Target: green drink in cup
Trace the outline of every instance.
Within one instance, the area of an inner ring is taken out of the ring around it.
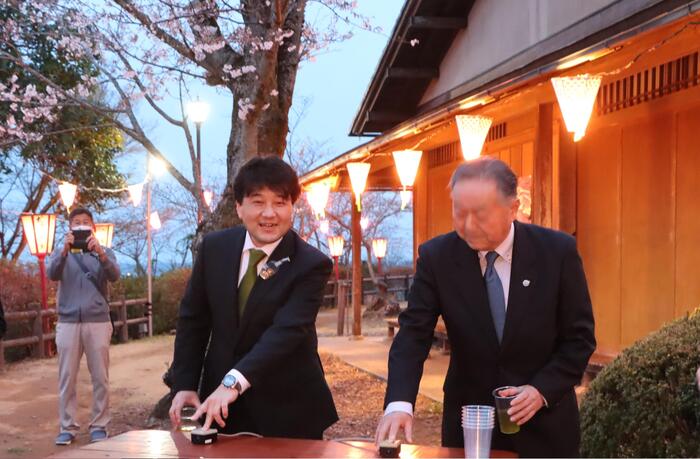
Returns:
[[[507,396],[499,396],[500,392],[507,389],[512,389],[516,387],[512,386],[504,386],[496,389],[492,392],[495,399],[496,410],[499,424],[500,431],[504,434],[513,434],[519,432],[520,428],[516,423],[510,420],[510,417],[507,412],[510,407],[511,402],[517,395]]]

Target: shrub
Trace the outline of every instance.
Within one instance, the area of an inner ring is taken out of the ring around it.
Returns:
[[[700,457],[700,396],[695,379],[695,373],[700,363],[700,314],[695,314],[690,317],[677,320],[631,346],[601,372],[591,385],[583,399],[581,410],[582,441],[581,452],[586,457]]]
[[[183,268],[170,271],[163,274],[154,280],[153,287],[153,334],[167,333],[176,327],[179,307],[181,301],[191,274],[191,270],[187,268]]]

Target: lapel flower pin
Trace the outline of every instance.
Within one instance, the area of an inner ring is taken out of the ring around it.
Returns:
[[[524,287],[528,287],[530,284],[531,283],[530,280],[526,279],[524,280],[523,280],[522,284]]]
[[[277,273],[281,265],[287,262],[291,262],[289,257],[286,257],[279,260],[269,261],[265,264],[260,273],[260,277],[264,280],[268,280]]]

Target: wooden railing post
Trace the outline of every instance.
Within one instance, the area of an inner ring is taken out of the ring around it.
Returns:
[[[338,281],[335,285],[335,293],[338,311],[337,328],[337,335],[341,337],[344,333],[345,323],[345,311],[347,302],[347,298],[344,286],[342,282]]]
[[[38,341],[35,345],[33,351],[34,357],[42,358],[45,356],[44,347],[43,319],[41,313],[42,309],[40,304],[36,304],[35,307],[36,316],[34,317],[33,328],[33,332],[34,336],[38,337]]]
[[[119,307],[119,319],[121,327],[119,337],[120,342],[124,343],[128,341],[128,332],[127,317],[127,313],[126,300],[124,295],[122,298],[121,304]]]

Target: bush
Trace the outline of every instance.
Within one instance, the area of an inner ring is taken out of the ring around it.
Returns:
[[[167,333],[176,327],[179,307],[181,301],[191,274],[191,270],[187,268],[183,268],[167,272],[155,279],[153,285],[153,334]]]
[[[700,313],[690,317],[675,321],[633,345],[603,370],[591,385],[583,399],[581,410],[582,441],[581,452],[585,457],[700,457],[700,396],[695,379],[695,373],[700,363]]]

